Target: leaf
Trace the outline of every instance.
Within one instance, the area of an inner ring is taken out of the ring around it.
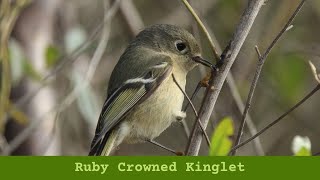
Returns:
[[[42,77],[40,73],[35,70],[33,66],[29,61],[25,59],[23,65],[24,63],[24,73],[28,76],[34,80],[39,81],[39,83],[42,79]]]
[[[311,150],[306,149],[308,148],[302,147],[298,152],[293,155],[296,156],[311,156],[312,155],[310,151]]]
[[[53,66],[58,62],[60,55],[60,54],[57,48],[51,45],[47,47],[45,52],[46,62],[46,66],[47,68],[51,68]]]
[[[270,79],[270,82],[273,82],[275,93],[279,93],[280,97],[283,98],[283,102],[295,103],[302,93],[305,86],[306,81],[308,77],[307,66],[303,57],[298,54],[292,54],[280,55],[276,54],[278,55],[274,55],[269,59],[272,59],[272,63],[267,63],[268,74],[265,76]]]
[[[231,137],[234,133],[234,128],[233,121],[230,117],[226,117],[219,123],[212,137],[211,142],[211,146],[209,155],[212,156],[227,156],[232,146],[232,142],[230,139],[230,135]]]
[[[309,138],[308,137],[296,136],[295,136],[292,143],[292,150],[295,156],[311,156],[311,142]]]

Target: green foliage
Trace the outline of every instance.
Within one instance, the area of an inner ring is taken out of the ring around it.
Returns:
[[[40,73],[35,70],[33,66],[29,61],[25,59],[23,62],[24,67],[23,70],[24,68],[24,73],[32,79],[37,81],[41,81],[42,77]]]
[[[233,121],[230,117],[226,117],[219,123],[212,137],[211,142],[211,146],[209,155],[212,156],[226,156],[229,152],[232,146],[232,142],[230,139],[230,135],[231,137],[234,133],[234,128]]]
[[[293,155],[296,156],[311,156],[312,155],[310,151],[310,149],[309,151],[306,147],[302,147],[298,152]]]
[[[271,78],[271,82],[274,82],[275,90],[279,93],[281,98],[285,101],[291,103],[296,102],[297,99],[301,94],[308,75],[309,75],[307,71],[309,67],[307,65],[302,57],[296,54],[291,54],[283,56],[278,55],[272,57],[272,63],[271,60],[268,64],[268,70],[271,72],[268,74],[268,78]]]
[[[12,39],[10,39],[9,44],[9,57],[11,68],[11,73],[12,79],[14,84],[17,84],[25,75],[28,77],[29,77],[34,80],[39,81],[42,79],[41,74],[35,70],[33,66],[28,59],[27,60],[23,51],[18,42]]]
[[[47,47],[45,53],[46,63],[46,67],[49,68],[53,67],[58,61],[60,56],[59,50],[55,47],[51,45]]]

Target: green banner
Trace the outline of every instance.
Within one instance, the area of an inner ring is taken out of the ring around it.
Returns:
[[[10,178],[11,179],[34,179],[47,178],[51,179],[58,178],[63,179],[70,178],[85,179],[92,178],[96,179],[121,178],[132,178],[147,179],[154,178],[166,180],[166,178],[174,177],[176,178],[193,179],[197,177],[206,178],[229,178],[246,179],[250,178],[269,179],[271,178],[276,179],[284,178],[289,179],[303,179],[313,177],[316,179],[320,177],[320,157],[0,157],[0,179]]]

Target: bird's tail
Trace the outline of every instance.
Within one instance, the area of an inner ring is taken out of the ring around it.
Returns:
[[[93,147],[91,147],[91,149],[89,153],[89,156],[109,156],[112,151],[118,146],[117,140],[118,138],[119,131],[116,127],[116,129],[107,133],[106,134],[102,140],[99,141],[101,142],[95,143],[97,144]]]

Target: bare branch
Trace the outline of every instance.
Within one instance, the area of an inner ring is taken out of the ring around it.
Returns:
[[[315,88],[300,101],[297,104],[290,108],[290,109],[275,120],[269,124],[264,128],[261,130],[256,134],[250,138],[239,144],[233,147],[230,152],[232,152],[243,146],[251,141],[262,134],[267,130],[279,122],[290,113],[300,106],[301,105],[312,96],[319,90],[320,90],[320,84],[318,84]]]
[[[177,152],[174,150],[162,145],[162,144],[159,143],[153,140],[148,140],[146,141],[158,147],[162,148],[162,149],[172,153],[176,155],[180,155],[182,153]]]
[[[206,128],[209,121],[210,117],[223,84],[231,67],[235,60],[247,36],[258,13],[260,9],[264,2],[264,0],[250,0],[247,7],[242,16],[240,22],[237,27],[234,34],[232,39],[229,45],[225,51],[225,55],[222,59],[224,63],[222,65],[221,69],[216,73],[212,73],[211,77],[210,86],[207,88],[205,97],[200,110],[199,117],[202,121],[202,123]],[[188,146],[186,152],[187,155],[198,155],[202,139],[201,130],[198,126],[194,126],[192,133],[192,137],[190,138]]]
[[[0,19],[0,57],[0,66],[1,78],[0,83],[1,81],[0,88],[0,133],[4,132],[4,126],[6,121],[9,102],[9,98],[12,84],[11,79],[11,74],[9,58],[8,41],[16,21],[21,11],[30,1],[24,0],[20,0],[11,4],[10,2],[2,1],[0,8],[1,8]]]
[[[181,87],[178,83],[176,79],[172,73],[172,75],[173,79],[176,84],[180,90],[184,95],[188,101],[189,105],[190,104],[197,119],[197,121],[206,139],[207,143],[209,146],[210,147],[211,145],[210,140],[205,130],[205,129],[201,123],[201,121],[199,117],[196,109],[191,100],[186,93]]]
[[[207,39],[208,39],[209,42],[215,57],[217,61],[220,60],[220,56],[218,54],[215,46],[209,33],[202,22],[199,17],[195,12],[187,0],[182,0],[182,1],[187,8],[191,13],[196,20],[196,21],[201,28],[205,34]]]
[[[278,41],[287,30],[298,13],[301,9],[306,0],[302,0],[295,11],[292,15],[288,21],[269,46],[265,52],[261,57],[261,55],[257,47],[256,46],[256,50],[259,56],[259,62],[257,66],[253,81],[252,82],[248,96],[246,103],[245,109],[244,109],[236,140],[235,142],[235,146],[239,144],[242,136],[245,123],[246,117],[251,105],[252,100],[261,72],[266,59],[269,53],[270,53],[272,49]],[[235,155],[236,151],[232,151],[231,155]]]
[[[320,156],[320,152],[316,152],[318,153],[315,153],[311,156]]]
[[[244,108],[245,107],[240,95],[239,91],[234,81],[234,79],[231,71],[227,76],[227,83],[230,89],[233,98],[236,103],[237,107],[240,112],[243,112]],[[254,147],[255,150],[258,155],[264,155],[264,153],[262,145],[260,141],[260,138],[256,138],[253,143]],[[213,38],[215,45],[218,54],[221,54],[221,48],[214,34],[206,24],[205,20],[202,22],[207,26],[205,29]],[[247,123],[248,128],[251,135],[253,135],[257,133],[256,127],[255,126],[251,118],[250,114],[248,114]],[[201,84],[204,87],[208,86],[208,82],[210,78],[210,72],[198,85],[191,98],[191,101],[199,89]],[[183,120],[183,127],[184,127],[188,137],[189,137],[189,128],[187,127],[185,122]],[[187,110],[188,104],[187,104],[185,108],[185,112]],[[197,26],[193,26],[193,29],[196,29]]]
[[[184,129],[185,133],[188,139],[190,136],[190,130],[185,120],[182,120],[182,125]],[[199,82],[196,87],[192,95],[191,96],[190,100],[192,103],[192,101],[199,91],[201,87],[202,87],[201,82]],[[190,103],[188,102],[185,106],[183,110],[185,112],[186,112],[188,108]]]
[[[228,74],[226,79],[232,96],[235,102],[240,113],[242,113],[245,107],[244,103],[242,99],[239,91],[234,79],[234,77],[231,71]],[[257,133],[257,130],[253,121],[250,114],[248,112],[247,118],[247,122],[246,124],[248,128],[250,134],[253,135]],[[254,150],[256,151],[257,155],[259,155],[261,156],[265,154],[259,137],[255,139],[253,143]],[[219,55],[222,50],[221,51],[221,47],[217,41],[215,37],[213,32],[211,31],[209,27],[207,27],[208,31],[213,37],[213,38],[215,41]]]
[[[237,106],[240,113],[244,111],[245,106],[243,101],[242,100],[239,92],[231,72],[230,72],[227,77],[227,82],[231,92],[233,98]],[[250,135],[252,136],[258,132],[252,119],[250,114],[248,112],[247,117],[247,122],[246,124],[248,128]],[[254,138],[253,145],[254,149],[258,155],[262,156],[265,155],[261,142],[259,137],[255,139]]]
[[[317,72],[317,70],[313,63],[310,61],[309,60],[309,64],[310,66],[315,79],[319,84],[320,82],[320,76]]]
[[[262,55],[261,54],[258,46],[256,44],[255,49],[259,59],[261,59]]]

